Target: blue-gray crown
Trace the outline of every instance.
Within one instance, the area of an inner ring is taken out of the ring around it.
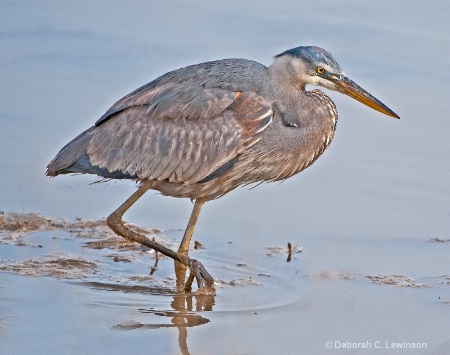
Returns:
[[[340,66],[333,57],[331,53],[322,48],[315,46],[300,46],[285,51],[280,54],[276,55],[275,58],[280,57],[284,55],[290,55],[302,59],[315,66],[317,66],[325,64],[333,68],[335,73],[344,72]]]

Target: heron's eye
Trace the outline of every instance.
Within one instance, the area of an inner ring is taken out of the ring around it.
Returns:
[[[318,67],[316,70],[318,74],[324,74],[325,73],[325,69],[322,67]]]

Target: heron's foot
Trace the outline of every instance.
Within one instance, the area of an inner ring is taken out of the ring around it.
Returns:
[[[214,279],[208,272],[205,268],[202,263],[194,259],[189,259],[188,261],[190,273],[185,284],[185,292],[192,292],[192,284],[195,278],[197,282],[198,287],[199,291],[201,289],[214,292],[215,291],[214,284]]]

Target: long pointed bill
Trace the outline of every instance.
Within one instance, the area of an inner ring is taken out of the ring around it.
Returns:
[[[376,110],[389,116],[399,119],[400,117],[380,101],[373,96],[347,77],[344,77],[340,80],[333,81],[336,85],[336,89],[343,93],[364,104],[371,108]]]

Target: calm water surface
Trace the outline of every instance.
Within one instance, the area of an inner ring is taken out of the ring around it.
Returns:
[[[448,136],[450,129],[450,39],[448,35],[449,2],[381,1],[375,4],[351,0],[337,2],[231,1],[215,5],[208,2],[145,2],[112,3],[107,1],[6,1],[2,4],[0,74],[0,210],[15,212],[35,212],[54,217],[97,219],[108,215],[135,190],[132,181],[97,184],[94,176],[65,176],[52,179],[44,177],[45,167],[61,147],[92,124],[120,97],[167,71],[201,61],[232,57],[250,58],[269,66],[272,56],[297,45],[318,45],[332,52],[349,77],[380,99],[402,117],[397,122],[337,93],[328,93],[336,103],[340,116],[334,143],[312,168],[279,185],[269,184],[250,190],[243,188],[205,206],[196,230],[196,238],[209,245],[201,260],[217,275],[227,280],[265,272],[273,276],[260,286],[221,289],[213,303],[192,299],[192,308],[170,293],[113,291],[82,282],[66,282],[43,278],[29,279],[0,273],[0,312],[8,317],[0,329],[8,353],[55,352],[81,353],[100,352],[119,353],[134,348],[137,353],[176,353],[186,351],[185,344],[192,353],[299,353],[299,349],[311,353],[324,354],[326,340],[380,341],[429,341],[429,351],[437,351],[450,342],[442,330],[450,325],[448,304],[428,302],[440,296],[434,291],[379,286],[368,282],[312,281],[304,275],[332,270],[345,270],[365,274],[400,274],[419,278],[449,274],[448,244],[439,253],[420,244],[434,237],[450,239],[450,166]],[[184,229],[192,206],[190,201],[166,198],[149,191],[125,217],[130,221],[154,228]],[[267,245],[285,245],[289,241],[305,249],[290,265],[281,256],[269,260],[262,256]],[[201,324],[188,329],[174,326],[190,317]],[[236,251],[227,255],[223,248],[229,240],[236,244]],[[12,251],[0,244],[0,257],[11,257]],[[161,277],[172,272],[170,261],[164,262]],[[245,259],[251,272],[233,266]],[[47,335],[59,329],[64,331],[50,341]],[[30,346],[20,341],[25,335],[34,342]],[[197,302],[211,310],[195,311]],[[32,258],[35,251],[23,251],[23,257]],[[443,297],[449,295],[448,287],[442,286]]]

